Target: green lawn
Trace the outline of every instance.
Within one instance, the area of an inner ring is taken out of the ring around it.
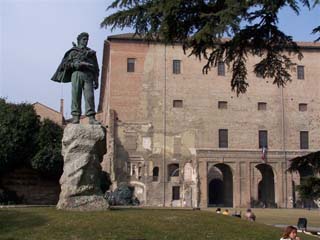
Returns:
[[[279,239],[281,234],[281,229],[276,228],[259,223],[254,223],[233,217],[219,215],[209,211],[198,211],[175,209],[122,209],[103,212],[73,212],[59,211],[54,208],[12,208],[8,209],[0,209],[0,239],[14,240],[15,239],[44,239],[46,240],[57,239],[61,240],[66,239],[70,240],[87,239],[132,239],[190,239],[243,240],[264,240]],[[303,240],[316,239],[313,237],[303,236]]]
[[[123,240],[154,239],[185,239],[194,239],[198,240],[202,239],[225,240],[266,240],[279,239],[281,234],[281,229],[276,228],[259,223],[254,223],[233,217],[220,215],[216,214],[211,211],[198,211],[174,209],[127,209],[113,210],[102,212],[73,212],[59,211],[54,208],[11,208],[9,209],[0,209],[0,239],[14,240],[23,239],[34,240],[51,240],[55,239],[60,240],[89,240],[93,239],[96,240],[119,239]],[[315,237],[303,236],[303,240],[308,240],[315,239]],[[256,211],[259,219],[259,213]]]

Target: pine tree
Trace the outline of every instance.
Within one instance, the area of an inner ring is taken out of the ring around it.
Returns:
[[[102,27],[118,28],[123,29],[127,27],[133,28],[136,34],[147,40],[155,40],[170,44],[181,43],[184,50],[201,59],[205,59],[206,63],[203,68],[203,73],[208,73],[211,67],[216,66],[219,61],[224,61],[232,70],[231,88],[238,93],[245,93],[248,86],[247,77],[246,62],[248,55],[258,56],[262,59],[255,65],[254,72],[266,78],[274,79],[273,83],[282,86],[292,80],[290,73],[291,66],[295,64],[289,57],[293,53],[300,59],[303,57],[298,46],[291,37],[282,32],[277,26],[279,10],[285,6],[289,6],[296,14],[300,13],[299,3],[310,9],[320,3],[320,0],[311,1],[307,0],[263,0],[259,1],[251,0],[155,0],[115,0],[107,9],[117,9],[116,12],[106,17],[101,24]],[[313,30],[314,34],[320,33],[320,26]]]

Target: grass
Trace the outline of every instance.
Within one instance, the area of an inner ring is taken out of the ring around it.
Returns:
[[[254,223],[233,217],[224,216],[216,214],[210,211],[198,211],[174,209],[125,209],[113,210],[102,212],[73,212],[59,211],[54,208],[16,208],[12,209],[0,209],[0,239],[13,240],[29,240],[33,239],[40,240],[62,240],[66,239],[71,240],[114,240],[119,239],[123,240],[162,239],[181,239],[186,240],[190,239],[237,240],[262,240],[279,239],[281,234],[281,229],[259,223]],[[315,237],[303,236],[303,240],[308,240],[315,239]],[[259,220],[259,218],[263,219],[262,215],[255,210]]]
[[[307,218],[308,222],[308,226],[316,227],[320,228],[320,209],[316,210],[298,209],[265,209],[259,208],[255,209],[255,208],[251,210],[254,212],[257,217],[256,221],[260,223],[262,223],[270,225],[280,224],[287,225],[297,225],[298,218],[302,217]],[[243,216],[246,210],[247,209],[237,209],[238,213],[241,210]],[[214,212],[216,208],[208,208],[208,211]],[[235,212],[231,208],[231,213]]]

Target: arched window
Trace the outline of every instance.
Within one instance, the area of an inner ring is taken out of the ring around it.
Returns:
[[[158,181],[159,171],[159,167],[154,167],[153,170],[153,181]]]
[[[169,164],[168,167],[168,179],[169,181],[171,177],[178,177],[179,175],[179,164]]]

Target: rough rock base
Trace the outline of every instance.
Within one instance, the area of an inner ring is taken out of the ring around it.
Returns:
[[[109,206],[100,188],[101,174],[101,167],[100,163],[106,151],[105,134],[105,129],[99,125],[92,125],[70,124],[65,128],[62,143],[62,154],[64,158],[64,165],[63,174],[60,179],[61,191],[57,208],[59,209],[85,211],[107,210]]]

